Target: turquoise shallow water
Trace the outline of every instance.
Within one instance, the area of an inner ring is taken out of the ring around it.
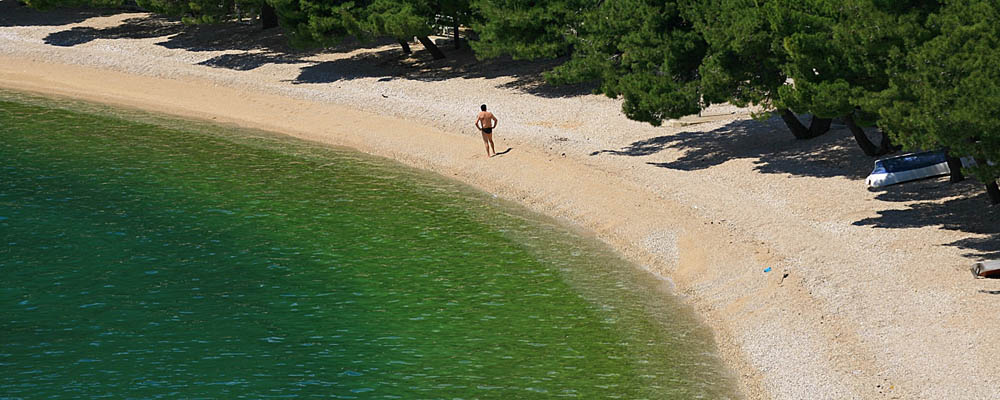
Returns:
[[[0,333],[0,397],[361,398],[727,398],[734,393],[729,375],[722,372],[707,330],[664,292],[664,283],[630,265],[596,242],[548,220],[452,182],[383,160],[272,135],[78,103],[0,92]]]

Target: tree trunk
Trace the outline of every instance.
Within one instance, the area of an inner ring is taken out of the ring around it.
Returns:
[[[997,183],[997,177],[994,176],[986,181],[985,184],[988,197],[990,201],[991,205],[995,205],[1000,204],[1000,188]],[[986,160],[980,158],[975,156],[974,161],[979,165],[987,165]]]
[[[986,188],[989,199],[992,205],[1000,204],[1000,188],[997,183],[996,178],[986,183]]]
[[[881,136],[882,136],[879,148],[879,151],[883,154],[888,154],[894,152],[892,144],[887,132],[880,130]]]
[[[898,151],[902,149],[902,146],[893,144],[888,132],[884,131],[880,129],[882,136],[880,147],[886,154],[893,153]]]
[[[460,49],[461,47],[459,31],[459,25],[457,16],[455,17],[454,18],[454,48],[456,49]]]
[[[796,139],[801,140],[814,138],[826,133],[829,129],[833,119],[821,118],[813,116],[808,128],[801,123],[796,115],[790,109],[780,109],[778,112]]]
[[[796,115],[787,109],[782,109],[778,112],[785,123],[796,139],[804,139],[808,134],[808,130],[798,119]]]
[[[870,141],[862,128],[855,123],[852,114],[848,114],[843,118],[852,133],[856,141],[865,154],[871,157],[877,157],[888,153],[887,149],[880,148]],[[886,139],[884,136],[883,140],[883,144],[887,144]]]
[[[960,158],[952,156],[949,149],[945,148],[948,166],[950,170],[950,182],[955,183],[963,181],[965,178],[962,172],[962,164]]]
[[[266,1],[262,1],[260,15],[261,15],[262,29],[265,30],[273,28],[278,27],[278,18],[275,10],[273,6]]]
[[[419,36],[418,39],[423,46],[429,51],[430,51],[434,59],[441,59],[446,58],[444,54],[434,43],[429,37],[425,36]]]
[[[404,54],[408,54],[406,55],[412,54],[412,52],[409,45],[407,41],[399,38],[398,42],[400,45]]]
[[[829,131],[830,127],[832,123],[832,118],[819,118],[814,115],[811,120],[809,129],[810,137],[817,137],[824,134]]]

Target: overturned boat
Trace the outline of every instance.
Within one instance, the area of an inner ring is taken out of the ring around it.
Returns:
[[[1000,278],[1000,260],[989,260],[975,263],[972,268],[972,274],[977,278]]]
[[[875,161],[874,171],[866,178],[867,187],[881,187],[899,183],[950,174],[951,170],[948,165],[946,152],[942,151],[926,151],[885,158]],[[962,164],[967,167],[972,163],[971,159],[962,158]]]

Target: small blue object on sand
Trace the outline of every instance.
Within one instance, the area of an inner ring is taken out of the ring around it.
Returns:
[[[768,267],[764,269],[763,272],[769,272],[771,271],[771,267]]]

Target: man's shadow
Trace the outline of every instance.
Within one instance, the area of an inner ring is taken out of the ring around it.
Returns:
[[[495,153],[495,156],[505,155],[505,154],[509,153],[512,149],[513,148],[509,147],[507,149],[501,152],[497,153]]]

